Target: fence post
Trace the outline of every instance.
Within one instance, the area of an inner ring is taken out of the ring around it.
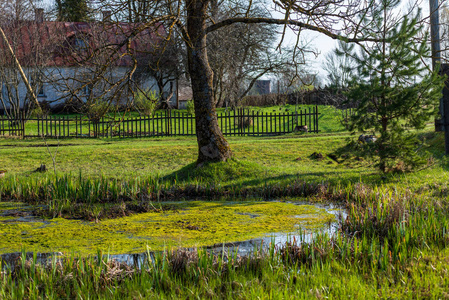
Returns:
[[[166,112],[167,119],[166,122],[167,128],[167,132],[168,136],[171,136],[171,110],[168,108]]]
[[[238,109],[238,113],[239,117],[238,117],[237,121],[239,136],[242,136],[243,134],[243,124],[244,116],[244,112],[243,108],[239,108],[241,109]]]
[[[25,111],[22,111],[22,118],[21,123],[22,129],[21,127],[22,135],[22,139],[25,139]]]
[[[75,116],[75,137],[78,138],[78,116]]]

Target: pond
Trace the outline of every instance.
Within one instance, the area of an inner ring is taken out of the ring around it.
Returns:
[[[332,235],[335,230],[336,215],[345,212],[337,207],[306,204],[302,202],[258,201],[187,201],[185,202],[164,202],[165,211],[145,213],[115,219],[103,220],[97,223],[78,220],[69,220],[60,218],[50,219],[38,219],[29,214],[33,207],[10,203],[0,203],[0,253],[3,261],[16,257],[20,251],[38,252],[41,259],[47,259],[46,253],[74,253],[82,255],[96,254],[100,251],[110,254],[112,258],[133,264],[143,259],[145,253],[181,247],[188,248],[205,247],[213,251],[220,251],[224,248],[244,256],[258,247],[267,246],[271,243],[281,244],[292,238],[307,240],[311,239],[315,231],[324,231]],[[156,207],[159,203],[153,203]]]

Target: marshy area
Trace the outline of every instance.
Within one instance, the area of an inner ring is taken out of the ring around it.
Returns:
[[[231,161],[195,168],[197,148],[193,137],[163,137],[132,139],[70,139],[52,140],[32,139],[18,140],[0,139],[0,155],[3,168],[7,171],[0,181],[0,251],[3,263],[0,275],[0,299],[134,299],[213,298],[245,299],[250,298],[446,298],[449,285],[448,273],[449,250],[448,162],[444,155],[442,136],[429,128],[420,134],[426,141],[425,151],[433,155],[427,166],[412,173],[395,172],[387,174],[378,173],[371,160],[344,151],[348,138],[356,139],[343,131],[318,134],[296,133],[274,137],[229,137],[234,157]],[[42,163],[48,167],[46,172],[35,171]]]

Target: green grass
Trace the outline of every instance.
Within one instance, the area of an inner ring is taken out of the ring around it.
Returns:
[[[162,135],[168,133],[167,122],[164,111],[157,111],[153,117],[141,116],[137,112],[111,113],[106,115],[103,122],[99,124],[97,129],[100,137],[114,130],[114,134],[139,136],[144,135]],[[252,125],[244,129],[245,133],[252,134],[259,132],[293,131],[296,124],[295,118],[287,117],[286,114],[293,114],[295,110],[299,113],[310,113],[316,106],[308,105],[287,105],[285,106],[259,107],[246,107],[245,111],[254,121]],[[35,120],[30,120],[25,123],[25,135],[30,136],[37,136],[41,134],[48,136],[82,135],[86,137],[94,135],[94,124],[88,121],[88,116],[71,114],[67,115],[51,115],[42,123]],[[340,132],[345,130],[340,122],[341,116],[341,111],[330,106],[318,106],[319,116],[319,131],[324,132]],[[194,116],[189,116],[186,110],[172,110],[172,116],[182,116],[186,119],[176,121],[177,127],[171,126],[171,134],[187,134],[194,135],[195,129]],[[232,119],[223,119],[219,117],[218,122],[223,131],[231,135],[239,135],[240,131],[238,124]],[[220,108],[216,110],[221,117],[225,113],[231,116],[235,115],[235,111]],[[298,119],[298,125],[308,125],[309,129],[312,129],[309,118]],[[0,126],[4,129],[9,128],[8,122],[2,122]],[[143,122],[137,121],[142,117],[146,118]],[[78,125],[75,127],[75,118],[78,118]],[[120,124],[119,120],[128,121]],[[172,119],[171,124],[176,123]]]
[[[116,178],[125,178],[139,176],[145,177],[158,175],[165,176],[178,171],[182,168],[195,162],[197,154],[196,140],[192,138],[166,138],[156,139],[151,138],[135,139],[111,140],[101,139],[97,140],[83,139],[60,140],[62,141],[34,139],[20,140],[0,139],[0,155],[2,159],[0,168],[8,170],[7,176],[42,176],[31,172],[42,164],[46,164],[49,168],[53,169],[53,162],[46,146],[48,143],[51,154],[56,152],[56,171],[62,174],[71,174],[75,176],[81,171],[84,176]],[[349,173],[353,176],[358,177],[357,167],[352,169],[341,166],[327,158],[321,161],[317,161],[310,157],[313,152],[331,153],[345,144],[346,135],[332,137],[332,144],[328,143],[330,136],[316,136],[309,138],[293,135],[289,135],[277,138],[229,137],[229,141],[236,160],[251,164],[257,164],[256,171],[251,177],[261,178],[285,175],[297,175],[304,173],[309,177],[317,179],[327,173],[329,166],[333,166],[334,172]],[[359,168],[359,171],[367,173],[368,168]]]
[[[56,150],[56,176],[51,169],[46,173],[31,172],[43,163],[52,168],[52,161],[44,142],[40,139],[20,140],[0,139],[1,169],[7,169],[6,177],[0,179],[1,201],[22,201],[33,205],[39,203],[57,216],[70,216],[83,210],[94,215],[99,207],[135,205],[144,210],[147,205],[163,205],[165,200],[175,201],[193,211],[189,222],[199,227],[212,225],[228,207],[223,200],[251,200],[252,212],[259,209],[255,200],[310,201],[326,201],[340,204],[348,208],[348,217],[338,223],[339,233],[333,237],[318,235],[311,244],[291,243],[274,246],[266,253],[259,253],[249,258],[212,256],[200,249],[196,252],[167,249],[141,269],[89,256],[66,253],[61,262],[54,260],[50,265],[38,266],[34,260],[20,260],[14,272],[6,270],[0,274],[0,299],[72,298],[119,299],[227,298],[231,299],[330,298],[444,298],[448,296],[447,264],[449,260],[449,183],[448,160],[444,157],[443,136],[428,129],[420,134],[426,138],[427,148],[421,149],[432,154],[433,164],[412,173],[381,175],[370,162],[350,155],[333,159],[327,156],[342,148],[350,134],[344,132],[257,138],[253,137],[229,137],[234,157],[230,162],[210,164],[199,170],[194,165],[197,153],[195,138],[100,139],[96,140],[73,139],[58,141],[47,141],[53,154]],[[78,235],[87,234],[84,225],[94,232],[123,226],[125,234],[157,230],[137,228],[141,217],[151,216],[161,221],[180,221],[169,215],[165,218],[153,211],[119,218],[99,218],[99,223],[80,221],[83,225],[72,225],[78,221],[55,218],[46,221],[60,223],[68,228],[78,228]],[[215,236],[206,236],[203,240],[191,237],[194,242],[185,245],[205,245]],[[216,215],[208,211],[211,205],[219,208]],[[313,153],[323,153],[323,160],[313,158]],[[34,251],[41,249],[38,241],[30,249]],[[44,229],[40,228],[21,228],[23,232]],[[61,230],[54,224],[54,239]],[[275,218],[263,226],[276,226]],[[10,232],[9,238],[14,239],[18,229]],[[193,198],[204,200],[199,202],[184,202]],[[167,243],[167,247],[184,245]],[[5,232],[7,223],[0,223]],[[115,238],[110,229],[109,238]],[[226,233],[226,225],[220,225]]]
[[[172,299],[185,298],[213,299],[217,298],[232,299],[267,299],[352,298],[359,299],[392,298],[435,299],[447,297],[449,282],[446,275],[448,251],[440,248],[412,249],[401,264],[391,263],[384,246],[374,243],[369,243],[362,250],[353,249],[349,240],[337,240],[332,248],[329,244],[329,240],[325,238],[310,245],[273,247],[265,254],[257,252],[253,257],[239,258],[232,254],[214,256],[202,250],[188,252],[183,249],[154,254],[154,259],[147,262],[142,269],[135,269],[129,266],[109,260],[107,255],[99,252],[97,258],[69,255],[59,260],[53,259],[49,265],[43,266],[37,263],[35,259],[26,260],[24,253],[15,268],[15,272],[6,272],[0,275],[0,298],[5,299],[58,299],[62,298],[117,299]]]

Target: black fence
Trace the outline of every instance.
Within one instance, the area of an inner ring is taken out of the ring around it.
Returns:
[[[14,119],[10,119],[5,117],[1,117],[0,120],[0,136],[21,136],[21,137],[25,136],[25,119],[21,116],[20,118]]]
[[[99,120],[90,120],[84,116],[66,117],[57,117],[49,116],[24,120],[11,120],[4,117],[0,118],[0,136],[7,136],[62,138],[72,137],[79,138],[143,137],[164,136],[192,136],[196,134],[195,116],[170,110],[158,112],[153,116],[147,116],[115,119],[106,117]],[[244,109],[223,112],[217,114],[218,123],[224,135],[231,136],[237,136],[252,135],[256,136],[267,135],[279,135],[297,131],[318,133],[318,107],[312,107],[295,112],[283,111],[262,112]]]

